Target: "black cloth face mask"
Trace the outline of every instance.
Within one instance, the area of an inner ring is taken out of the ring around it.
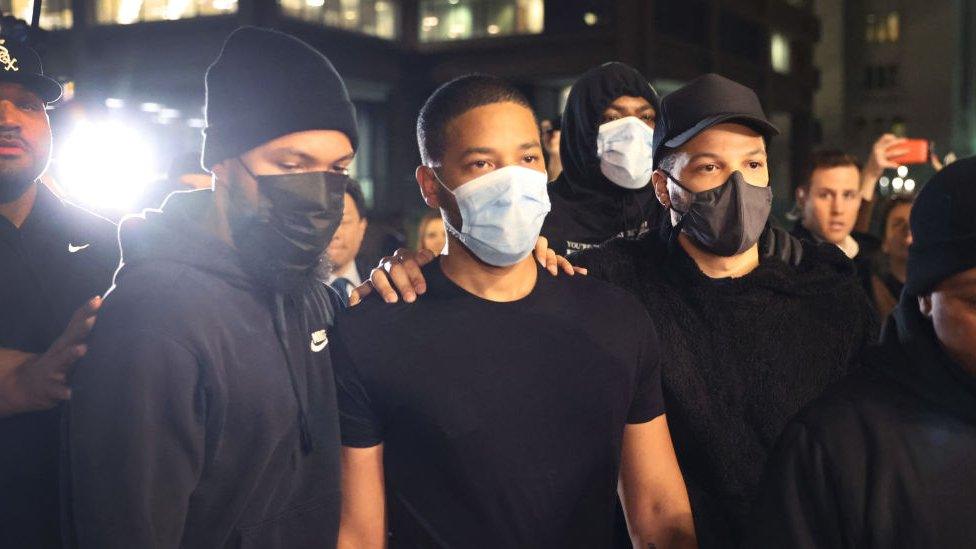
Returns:
[[[675,229],[689,235],[705,250],[716,255],[728,257],[743,253],[757,243],[767,223],[771,209],[772,193],[769,187],[760,187],[748,184],[739,171],[734,171],[723,184],[713,189],[696,193],[691,191],[669,172],[662,170],[669,178],[693,197],[691,204],[686,211],[680,211],[672,205],[671,209],[679,213],[681,217]]]
[[[264,284],[276,291],[289,291],[307,283],[313,276],[342,218],[348,176],[329,172],[314,172],[291,174],[257,176],[238,158],[245,171],[257,182],[260,193],[264,199],[255,214],[250,215],[232,225],[233,238],[242,260],[244,268]]]

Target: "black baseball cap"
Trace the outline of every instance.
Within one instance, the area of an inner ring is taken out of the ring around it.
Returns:
[[[44,74],[40,57],[32,48],[4,36],[0,35],[0,82],[10,82],[20,84],[34,92],[46,103],[52,103],[58,100],[62,94],[62,86],[58,81]]]
[[[679,148],[706,129],[724,122],[736,122],[751,128],[767,139],[779,134],[778,129],[767,120],[757,96],[753,90],[720,75],[710,73],[701,76],[663,98],[659,110],[653,136],[653,160],[655,169],[666,151]]]

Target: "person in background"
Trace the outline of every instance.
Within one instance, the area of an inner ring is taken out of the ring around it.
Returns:
[[[442,252],[446,241],[446,233],[443,219],[440,213],[436,212],[431,212],[424,215],[418,226],[417,250],[426,250],[437,256]]]
[[[872,235],[854,231],[863,198],[861,192],[861,170],[856,157],[838,150],[822,150],[812,153],[807,162],[803,178],[796,189],[796,200],[802,216],[791,232],[795,237],[814,242],[825,242],[835,245],[849,258],[854,261],[857,275],[863,288],[869,297],[873,296],[871,279],[875,270],[874,266],[879,260],[880,241]]]
[[[771,457],[754,514],[752,547],[812,549],[831,547],[884,548],[893,547],[971,547],[976,537],[976,469],[972,462],[976,452],[976,215],[976,157],[957,161],[936,174],[920,192],[912,208],[910,234],[915,238],[908,252],[905,286],[898,305],[886,322],[880,343],[864,353],[864,369],[836,386],[790,421]]]
[[[542,144],[546,159],[546,164],[549,182],[556,180],[561,174],[563,170],[560,154],[561,126],[561,120],[557,119],[555,120],[543,120],[540,124]]]
[[[873,144],[861,171],[860,176],[861,185],[860,190],[862,201],[854,230],[862,234],[869,233],[874,209],[876,202],[875,198],[879,180],[886,169],[894,169],[899,167],[899,163],[894,160],[909,151],[902,146],[908,139],[889,133],[884,133]],[[940,170],[938,158],[933,154],[931,159],[933,167]]]
[[[425,299],[413,304],[388,304],[374,297],[340,316],[332,340],[343,436],[343,512],[339,548],[384,547],[389,527],[394,545],[404,547],[473,547],[606,548],[613,542],[618,483],[635,547],[694,547],[694,532],[686,493],[670,442],[660,389],[657,337],[642,305],[628,293],[591,278],[547,276],[531,255],[548,208],[546,175],[535,117],[525,96],[501,78],[473,74],[444,84],[427,100],[418,117],[417,135],[422,161],[415,174],[426,204],[442,211],[449,236],[446,250],[423,269],[430,288]]]
[[[61,84],[43,73],[40,57],[29,47],[4,33],[4,50],[18,70],[0,70],[0,547],[42,549],[61,548],[59,490],[60,427],[64,401],[72,396],[67,377],[78,359],[87,351],[86,342],[101,304],[100,296],[111,284],[112,274],[120,262],[115,224],[59,198],[43,181],[51,158],[52,134],[47,108],[61,97]]]
[[[123,261],[91,336],[88,353],[73,375],[73,392],[64,429],[63,472],[66,545],[83,548],[186,548],[251,547],[293,549],[335,546],[340,512],[340,450],[334,378],[327,348],[334,312],[342,307],[337,295],[324,284],[323,253],[342,217],[345,190],[358,139],[355,112],[342,79],[327,58],[297,38],[274,31],[245,26],[231,34],[206,74],[206,125],[202,161],[213,174],[213,189],[172,194],[162,209],[126,218],[119,230]]]
[[[635,237],[656,226],[660,210],[651,187],[651,143],[659,101],[657,93],[638,71],[624,63],[612,62],[590,69],[572,86],[563,115],[559,150],[563,170],[548,189],[553,209],[546,220],[541,233],[558,256],[591,247],[617,236]]]
[[[878,310],[879,318],[885,319],[898,303],[907,275],[907,265],[909,248],[912,243],[912,235],[909,221],[914,198],[907,196],[890,199],[886,205],[882,217],[883,230],[881,250],[883,254],[883,259],[871,279],[874,302]]]
[[[328,282],[340,295],[344,303],[348,305],[348,298],[356,286],[360,285],[370,270],[368,265],[360,257],[360,251],[368,223],[366,216],[365,199],[360,185],[351,179],[346,188],[342,221],[335,233],[327,249],[327,254],[331,267]]]

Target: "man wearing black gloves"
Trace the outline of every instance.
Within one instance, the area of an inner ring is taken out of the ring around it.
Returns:
[[[757,547],[784,548],[854,547],[970,547],[976,539],[976,468],[972,467],[976,449],[976,220],[976,157],[955,162],[936,174],[920,193],[911,212],[911,230],[914,240],[909,252],[906,284],[901,300],[885,325],[881,343],[865,353],[865,368],[837,386],[789,423],[770,462],[756,511]]]
[[[49,164],[52,137],[45,106],[58,100],[62,91],[58,82],[43,74],[40,58],[32,49],[5,35],[0,43],[10,62],[0,64],[0,449],[0,547],[60,548],[59,469],[60,402],[70,397],[66,375],[85,350],[84,344],[100,303],[99,297],[111,284],[111,276],[118,264],[116,227],[108,221],[60,199],[38,180]]]
[[[661,209],[650,186],[652,137],[659,101],[657,93],[637,70],[623,63],[613,62],[588,70],[571,88],[563,116],[560,149],[563,173],[548,187],[552,208],[540,233],[547,238],[551,248],[561,255],[595,246],[617,236],[633,238],[657,225]]]
[[[340,505],[339,436],[327,333],[339,298],[321,283],[323,253],[341,218],[347,168],[354,155],[357,139],[354,111],[341,78],[326,58],[292,36],[255,28],[243,28],[231,34],[206,77],[207,107],[203,165],[214,174],[214,189],[174,194],[161,211],[124,221],[120,229],[123,261],[91,339],[89,353],[76,372],[66,432],[67,510],[70,517],[68,544],[83,547],[204,547],[249,546],[267,548],[331,547],[336,541]]]

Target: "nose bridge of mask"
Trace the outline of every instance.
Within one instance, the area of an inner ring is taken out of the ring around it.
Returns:
[[[653,137],[653,130],[644,122],[634,116],[630,116],[602,124],[598,127],[597,150],[597,156],[602,156],[609,151],[632,143],[638,146],[645,145],[649,150]]]
[[[525,189],[517,185],[511,185],[510,181],[523,182],[533,185],[540,185],[545,189],[546,177],[544,173],[517,165],[510,165],[498,169],[466,182],[451,192],[455,196],[462,219],[462,228],[475,220],[471,207],[496,200],[504,204],[514,201],[517,196],[535,196],[531,189]],[[470,197],[479,196],[478,204],[473,204]]]

